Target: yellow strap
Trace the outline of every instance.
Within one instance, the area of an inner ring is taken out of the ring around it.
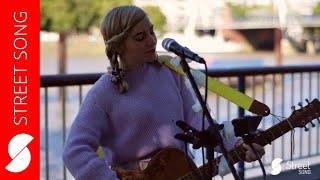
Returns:
[[[223,97],[237,105],[247,110],[249,110],[249,109],[252,104],[254,100],[254,99],[239,91],[215,79],[211,77],[208,77],[208,90],[217,94],[218,95]],[[159,56],[160,61],[169,68],[174,71],[182,75],[185,75],[181,67],[177,67],[173,66],[170,62],[170,56]]]

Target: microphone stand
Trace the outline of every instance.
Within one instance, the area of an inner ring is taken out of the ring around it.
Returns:
[[[254,139],[259,133],[257,130],[258,127],[262,118],[262,116],[245,116],[243,117],[237,118],[231,121],[234,127],[235,135],[236,137],[240,137],[243,139],[244,143],[249,145],[252,149],[254,153],[257,157],[263,174],[263,179],[265,180],[266,178],[266,174],[264,166],[261,160],[261,158],[253,146],[252,143],[254,143]]]
[[[209,126],[207,130],[205,131],[208,131],[206,139],[211,140],[216,140],[215,144],[217,144],[220,148],[223,155],[224,156],[229,168],[231,171],[235,180],[240,180],[240,178],[232,163],[231,162],[226,149],[224,146],[222,137],[219,131],[219,130],[221,126],[213,121],[213,120],[204,101],[193,77],[190,71],[190,68],[185,58],[185,56],[183,50],[182,51],[179,55],[181,60],[180,64],[184,72],[185,72],[189,79],[193,89],[202,108],[204,114],[207,118]],[[207,146],[207,151],[209,155],[208,159],[210,167],[211,167],[212,161],[212,157],[214,150],[215,145],[210,144],[212,145]],[[210,177],[214,176],[212,175],[214,174],[210,173]],[[210,169],[211,173],[212,169]]]

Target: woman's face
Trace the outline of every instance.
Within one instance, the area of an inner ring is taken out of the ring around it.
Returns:
[[[128,69],[133,68],[142,64],[146,62],[150,62],[155,60],[156,58],[156,47],[157,39],[153,30],[153,26],[150,21],[149,18],[146,17],[135,26],[133,28],[126,39],[124,41],[123,45],[120,49],[120,58],[124,66]]]

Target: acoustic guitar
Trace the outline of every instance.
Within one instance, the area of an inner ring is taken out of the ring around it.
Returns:
[[[168,147],[163,149],[153,156],[148,165],[143,171],[117,171],[120,178],[126,180],[177,180],[190,180],[199,179],[198,177],[202,176],[207,177],[206,175],[209,173],[209,165],[208,163],[203,166],[197,167],[192,169],[188,162],[184,152],[176,148]],[[290,116],[277,124],[262,132],[254,138],[253,142],[258,144],[262,146],[269,144],[276,139],[296,127],[305,127],[307,123],[312,123],[313,128],[315,126],[311,121],[316,118],[317,118],[320,124],[319,115],[320,117],[320,103],[318,99],[315,99],[307,105],[298,110],[294,110]],[[233,164],[245,159],[245,154],[246,150],[241,146],[239,146],[234,149],[228,152],[229,158]],[[218,166],[222,155],[213,160],[212,164],[214,176],[218,174]]]

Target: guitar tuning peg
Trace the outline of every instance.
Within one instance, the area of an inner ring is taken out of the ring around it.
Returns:
[[[310,104],[310,101],[307,99],[304,100],[309,104]]]
[[[302,108],[303,107],[302,102],[299,102],[298,105]]]
[[[305,125],[304,127],[304,131],[307,131],[305,132],[309,131],[309,127],[308,129]]]
[[[295,110],[295,106],[293,106],[295,105],[291,106],[291,110],[294,111]]]
[[[315,127],[315,125],[311,120],[310,122],[311,126],[314,127]]]

